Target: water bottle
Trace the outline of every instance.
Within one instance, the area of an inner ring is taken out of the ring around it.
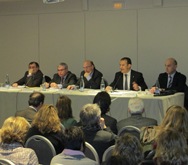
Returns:
[[[7,88],[11,87],[10,86],[10,82],[8,73],[7,75],[6,73],[5,82],[4,86]]]
[[[100,88],[101,91],[105,91],[105,84],[103,76],[101,79]]]
[[[80,91],[84,91],[85,84],[84,81],[83,76],[81,76],[80,81]]]
[[[45,85],[46,82],[45,75],[43,75],[42,84],[41,83],[42,90],[44,90],[45,92],[46,88],[46,83]]]

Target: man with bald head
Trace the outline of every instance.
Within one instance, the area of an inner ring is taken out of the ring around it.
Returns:
[[[83,70],[80,75],[80,78],[82,75],[84,80],[85,86],[85,88],[95,89],[99,89],[100,87],[101,79],[103,75],[101,72],[96,69],[94,64],[93,61],[87,60],[86,59],[83,63]],[[75,87],[74,85],[70,85],[66,88],[69,89],[74,89]],[[80,86],[79,85],[80,83],[80,79],[79,79],[76,85]]]
[[[174,90],[176,92],[184,92],[186,85],[186,76],[177,71],[177,61],[173,58],[167,58],[165,62],[165,73],[161,73],[158,78],[158,84],[160,88],[160,89],[167,90]],[[151,88],[151,92],[154,92],[156,88],[156,84]]]

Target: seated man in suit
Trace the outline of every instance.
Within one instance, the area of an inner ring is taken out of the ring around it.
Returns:
[[[142,99],[135,97],[136,98],[131,98],[128,103],[128,110],[131,115],[131,117],[129,117],[118,122],[117,125],[118,131],[125,126],[131,125],[136,127],[141,128],[145,126],[152,126],[157,125],[157,121],[154,119],[149,118],[141,116],[144,111],[144,104]]]
[[[26,71],[24,75],[21,79],[11,85],[14,87],[17,87],[19,85],[24,85],[30,87],[39,87],[41,85],[43,78],[43,74],[40,70],[39,68],[39,64],[36,62],[30,62],[28,67],[28,71]]]
[[[162,90],[174,90],[176,92],[184,92],[184,90],[186,86],[186,76],[182,74],[176,70],[177,68],[177,61],[173,58],[168,58],[165,62],[165,73],[163,73],[159,74],[158,80],[156,84],[149,90],[153,93],[155,92],[156,88],[156,86],[160,88]]]
[[[68,85],[75,84],[77,81],[76,75],[72,73],[68,70],[68,65],[65,63],[60,63],[57,68],[57,72],[58,73],[54,74],[53,78],[49,84],[47,83],[46,82],[46,87],[50,87],[48,86],[55,88],[67,88]]]
[[[142,73],[135,71],[131,69],[132,65],[131,59],[127,57],[123,57],[120,61],[120,71],[115,74],[115,76],[114,81],[110,84],[111,85],[106,87],[106,90],[109,91],[113,89],[126,90],[134,90],[136,91],[143,90],[147,89],[147,86],[144,80]]]
[[[44,102],[44,98],[45,98],[44,94],[43,94],[39,92],[32,92],[34,93],[30,94],[28,102],[29,106],[27,109],[21,111],[17,111],[15,115],[15,116],[19,116],[23,117],[30,123],[31,123],[34,117],[34,116],[43,104]]]
[[[80,77],[83,76],[84,82],[85,84],[85,88],[98,89],[100,88],[101,79],[103,75],[101,72],[96,69],[94,64],[93,62],[89,60],[85,60],[83,63],[83,69],[85,69],[81,72]],[[74,89],[75,87],[75,85],[71,85],[66,88],[68,89]],[[80,78],[76,84],[78,87],[80,84]]]

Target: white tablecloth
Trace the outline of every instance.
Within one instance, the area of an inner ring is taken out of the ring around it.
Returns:
[[[16,111],[22,110],[28,107],[28,99],[30,94],[34,91],[39,91],[45,94],[45,104],[51,104],[55,105],[57,98],[61,95],[67,95],[72,101],[73,116],[79,121],[79,114],[80,110],[83,105],[88,103],[92,103],[95,95],[101,91],[97,90],[93,90],[85,89],[83,93],[78,90],[72,90],[70,91],[65,89],[61,90],[53,89],[48,89],[44,91],[40,88],[10,88],[8,89],[4,88],[0,88],[0,126],[2,126],[3,121],[10,116],[14,116]],[[117,91],[110,93],[112,101],[109,114],[118,120],[118,121],[125,118],[129,117],[130,115],[127,110],[129,98],[134,97],[139,97],[144,100],[145,108],[144,116],[153,118],[157,120],[159,125],[160,124],[165,114],[167,108],[172,105],[177,105],[184,106],[184,93],[177,93],[173,95],[155,97],[152,95],[144,93],[146,92],[124,91]]]

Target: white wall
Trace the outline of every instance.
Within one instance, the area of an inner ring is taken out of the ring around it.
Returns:
[[[38,61],[44,74],[51,76],[56,72],[56,67],[59,62],[67,62],[70,70],[78,75],[82,69],[82,62],[85,58],[93,60],[97,68],[103,72],[105,78],[110,82],[114,77],[114,73],[119,70],[119,59],[124,56],[131,57],[133,64],[133,69],[138,70],[142,72],[149,87],[155,82],[159,73],[164,71],[164,60],[168,57],[175,57],[178,62],[178,69],[188,77],[188,73],[186,67],[186,63],[188,60],[188,29],[188,2],[185,0],[163,0],[162,6],[155,5],[156,0],[127,0],[122,9],[118,10],[113,9],[113,0],[67,0],[62,3],[47,5],[43,4],[41,0],[26,0],[28,1],[6,2],[0,2],[0,82],[4,81],[5,74],[9,72],[11,82],[15,81],[23,75],[29,62],[34,60]]]

